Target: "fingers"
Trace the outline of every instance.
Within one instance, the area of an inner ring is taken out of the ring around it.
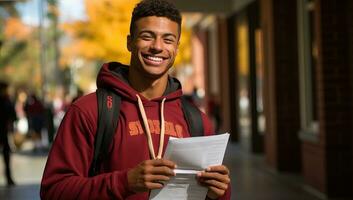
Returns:
[[[209,180],[207,179],[214,180],[227,184],[230,183],[230,179],[228,175],[221,174],[217,172],[200,172],[198,175],[199,178],[203,180]]]
[[[152,160],[147,160],[146,163],[149,164],[153,165],[154,166],[165,166],[173,169],[176,168],[176,164],[172,161],[164,159],[156,159]]]
[[[228,188],[230,181],[229,175],[229,171],[227,167],[223,165],[218,165],[220,166],[213,166],[208,168],[204,171],[200,172],[197,176],[200,183],[200,184],[204,185],[209,188],[209,191],[208,196],[213,198],[217,198],[223,195]]]
[[[175,176],[174,169],[176,166],[174,162],[167,160],[161,159],[156,160],[147,160],[141,163],[133,169],[129,170],[127,175],[128,177],[128,182],[129,188],[133,191],[137,192],[141,192],[146,191],[152,189],[158,189],[163,187],[165,182],[169,180],[171,176]]]
[[[209,192],[207,194],[208,197],[212,199],[217,199],[222,196],[224,195],[226,190],[223,190],[216,187],[210,186],[209,188]]]
[[[149,182],[162,183],[162,182],[170,180],[170,177],[161,175],[153,175],[150,174],[142,176],[142,180],[145,182]]]
[[[146,168],[145,171],[146,174],[152,174],[170,176],[175,176],[175,173],[173,169],[166,167],[154,167],[150,168]]]
[[[211,187],[215,187],[222,190],[227,190],[228,186],[228,184],[214,180],[200,180],[200,181],[203,185]]]
[[[227,167],[223,165],[218,165],[220,166],[213,166],[209,167],[204,171],[199,173],[198,176],[200,178],[203,180],[205,180],[209,179],[218,181],[223,183],[228,184],[230,183],[229,172],[228,168]]]
[[[155,182],[147,182],[145,185],[146,190],[142,190],[145,191],[156,189],[160,189],[163,188],[164,184]]]
[[[143,174],[154,174],[159,175],[174,176],[175,174],[173,170],[174,170],[176,166],[173,162],[167,160],[163,160],[159,159],[161,160],[152,160],[146,161],[143,165]]]
[[[225,175],[229,174],[229,170],[226,166],[222,165],[217,165],[219,166],[212,166],[207,168],[206,171],[211,172],[217,172]]]
[[[156,175],[146,175],[142,177],[142,182],[143,182],[146,189],[159,189],[163,187],[165,182],[167,182],[170,178],[168,176]]]

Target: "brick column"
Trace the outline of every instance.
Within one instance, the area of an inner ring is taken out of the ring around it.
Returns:
[[[219,63],[220,71],[219,75],[220,85],[220,93],[221,97],[220,100],[222,118],[221,131],[225,132],[226,131],[230,131],[233,139],[237,137],[237,131],[231,129],[231,111],[230,91],[229,64],[228,60],[229,54],[228,48],[229,42],[228,37],[227,21],[225,17],[219,17],[217,20],[218,24],[218,28],[219,54],[218,52],[219,59]]]
[[[299,97],[298,66],[297,43],[297,36],[296,1],[270,0],[260,0],[261,14],[261,27],[264,33],[265,84],[264,89],[265,100],[264,105],[266,120],[265,147],[266,157],[267,163],[277,170],[286,171],[292,171],[296,172],[300,170],[301,163],[300,144],[297,133],[300,128],[299,113]]]
[[[353,19],[353,12],[348,12],[347,21],[351,23],[349,25],[348,23],[349,31],[349,55],[353,55],[353,20],[350,19]],[[350,75],[351,89],[351,93],[353,93],[353,56],[349,56],[350,58]],[[348,10],[353,10],[353,1],[349,1]],[[353,121],[352,119],[351,134],[352,136],[353,134]],[[352,175],[352,183],[353,183],[353,166],[351,171]],[[352,114],[353,112],[353,107],[352,105],[351,112]],[[352,155],[353,153],[353,145],[350,145],[352,146]],[[352,188],[351,191],[353,191],[353,184],[352,184]],[[353,136],[352,138],[352,144],[353,144]],[[351,102],[352,104],[353,106],[353,102]]]
[[[239,73],[236,68],[237,64],[237,56],[236,52],[237,42],[236,37],[237,39],[237,33],[235,30],[236,15],[227,18],[226,24],[227,22],[227,29],[228,40],[227,51],[228,57],[227,61],[228,65],[228,71],[229,85],[229,90],[230,112],[230,127],[232,132],[231,137],[232,141],[238,142],[240,138],[239,117],[239,106],[237,105],[239,101],[238,82],[237,78]]]
[[[347,14],[353,11],[347,8],[349,0],[337,1],[321,0],[319,4],[319,40],[319,72],[321,79],[319,82],[319,114],[320,132],[323,136],[326,153],[326,162],[327,192],[328,196],[337,197],[351,195],[352,179],[347,177],[352,176],[352,154],[351,150],[352,142],[352,132],[351,128],[352,116],[352,96],[350,84],[350,76],[349,59],[350,55],[348,50],[349,32],[347,31],[349,24],[352,25],[352,19],[348,19]]]

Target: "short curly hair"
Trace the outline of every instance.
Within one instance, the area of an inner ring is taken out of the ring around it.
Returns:
[[[168,1],[164,0],[142,0],[141,2],[136,5],[132,13],[131,21],[130,26],[130,35],[133,35],[134,32],[136,27],[135,26],[136,21],[144,17],[154,16],[161,17],[165,17],[177,23],[178,27],[179,33],[181,32],[181,28],[182,18],[180,12],[175,6],[175,5]]]

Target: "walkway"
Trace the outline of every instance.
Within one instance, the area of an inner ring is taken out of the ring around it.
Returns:
[[[303,184],[301,179],[292,175],[279,174],[270,170],[265,165],[262,157],[254,156],[244,152],[237,144],[229,144],[224,162],[231,168],[232,182],[232,199],[241,200],[320,200],[318,198],[307,191],[307,187]],[[47,156],[38,154],[15,153],[12,162],[14,170],[14,179],[16,180],[17,186],[9,188],[3,186],[5,182],[3,174],[0,177],[0,199],[11,200],[32,200],[39,199],[39,184]],[[3,163],[0,161],[0,172],[3,172]]]

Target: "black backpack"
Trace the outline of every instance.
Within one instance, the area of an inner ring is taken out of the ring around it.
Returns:
[[[113,139],[114,134],[117,127],[121,101],[121,97],[114,92],[108,89],[102,88],[98,88],[96,92],[98,105],[98,120],[97,131],[95,140],[94,155],[92,163],[90,168],[89,175],[91,177],[97,175],[99,167],[102,162],[108,154],[109,147]],[[184,97],[181,98],[183,113],[188,125],[189,131],[192,137],[199,136],[203,136],[204,131],[203,124],[200,111],[190,102]]]

